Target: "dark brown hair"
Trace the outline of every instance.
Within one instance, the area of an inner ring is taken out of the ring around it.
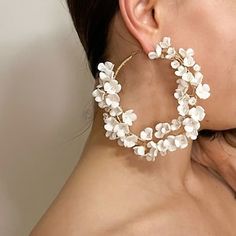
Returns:
[[[67,0],[68,5],[71,16],[76,30],[78,34],[87,56],[92,74],[95,78],[97,65],[100,61],[105,61],[105,52],[107,43],[107,39],[111,21],[119,7],[118,0]]]
[[[119,10],[119,5],[118,0],[67,0],[68,5],[71,16],[76,30],[78,34],[82,44],[85,50],[92,74],[93,74],[94,78],[96,77],[97,64],[101,61],[107,60],[105,54],[109,31],[110,25],[115,14]],[[203,136],[211,138],[215,138],[220,136],[224,138],[229,145],[236,147],[236,129],[226,131],[217,131],[205,130],[200,133]]]

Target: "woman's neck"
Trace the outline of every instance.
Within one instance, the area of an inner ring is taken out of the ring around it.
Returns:
[[[80,161],[82,161],[87,158],[97,163],[102,162],[106,165],[110,165],[110,168],[123,173],[128,179],[132,176],[143,179],[145,181],[151,181],[159,187],[163,185],[173,189],[185,186],[189,183],[189,179],[193,176],[190,154],[191,154],[191,144],[185,149],[170,153],[163,157],[159,155],[155,162],[149,162],[144,159],[141,159],[136,156],[131,149],[119,146],[116,141],[112,141],[105,137],[105,131],[103,127],[104,126],[102,118],[102,111],[99,109],[95,115],[94,123],[83,154]]]

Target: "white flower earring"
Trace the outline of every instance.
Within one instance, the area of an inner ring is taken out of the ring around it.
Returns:
[[[127,148],[132,148],[134,153],[140,157],[144,158],[149,161],[154,161],[158,155],[165,156],[168,152],[172,152],[178,149],[185,149],[188,145],[188,139],[195,140],[198,136],[198,132],[200,128],[200,122],[205,118],[205,111],[203,107],[197,105],[197,99],[208,99],[210,95],[210,88],[208,84],[202,84],[203,78],[201,71],[201,67],[194,61],[194,51],[190,48],[185,51],[182,47],[177,51],[171,45],[171,39],[165,36],[162,41],[156,45],[154,51],[147,53],[150,60],[161,59],[166,59],[171,61],[171,68],[175,70],[176,81],[178,86],[174,93],[174,97],[178,103],[177,109],[179,116],[168,123],[158,123],[155,128],[147,127],[142,130],[139,135],[133,134],[130,130],[133,124],[138,119],[133,109],[124,111],[120,105],[120,100],[119,93],[122,87],[116,79],[119,72],[122,67],[138,53],[135,53],[123,61],[114,73],[114,64],[108,61],[98,65],[99,77],[99,82],[92,94],[99,107],[105,110],[103,114],[104,126],[106,132],[105,136],[111,140],[117,140],[118,144]],[[181,129],[185,131],[177,135],[170,134]]]

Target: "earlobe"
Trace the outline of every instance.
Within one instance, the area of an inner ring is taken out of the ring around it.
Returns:
[[[153,49],[153,47],[159,38],[159,31],[157,19],[155,12],[156,7],[156,0],[119,0],[120,9],[122,17],[128,30],[139,43],[143,49],[146,53]]]

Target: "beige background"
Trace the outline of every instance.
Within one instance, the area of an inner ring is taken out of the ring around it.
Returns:
[[[92,114],[92,105],[91,91],[93,87],[93,81],[88,74],[85,56],[73,28],[65,3],[61,0],[0,0],[0,142],[0,236],[21,236],[28,235],[30,230],[54,198],[71,172],[78,160],[88,131],[80,136],[76,137],[91,124]]]

